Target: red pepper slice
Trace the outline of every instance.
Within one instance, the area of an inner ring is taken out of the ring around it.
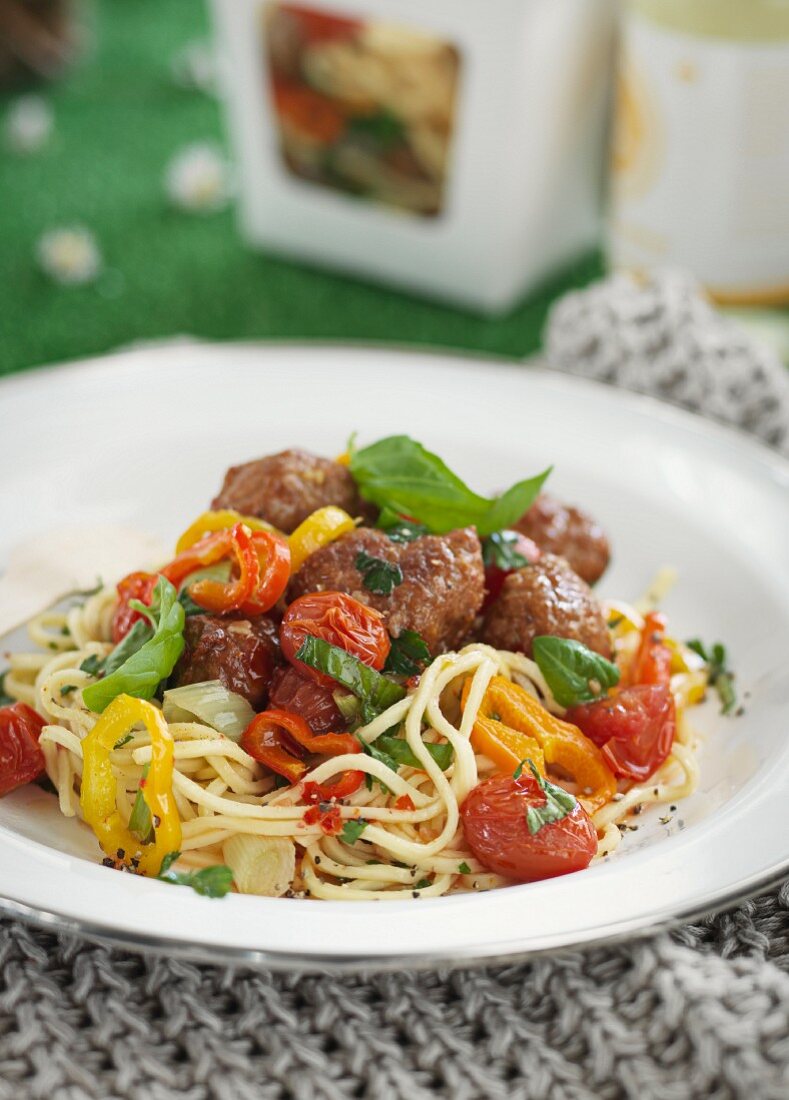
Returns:
[[[670,682],[672,653],[665,641],[667,622],[665,615],[658,612],[653,612],[646,615],[641,642],[629,676],[629,684],[634,685],[659,685],[668,686]]]
[[[305,802],[312,803],[328,802],[332,800],[340,800],[356,792],[363,784],[365,772],[358,770],[343,772],[339,777],[326,784],[321,784],[311,781],[304,784],[302,797]]]
[[[130,600],[137,600],[150,607],[154,589],[158,579],[158,574],[143,572],[133,572],[121,580],[117,586],[118,597],[119,601],[113,616],[111,629],[113,642],[117,644],[125,637],[135,623],[143,617],[139,612],[129,607]]]
[[[362,751],[359,742],[350,734],[332,734],[314,735],[305,721],[299,716],[285,710],[269,709],[257,715],[244,732],[240,740],[241,747],[252,757],[293,783],[299,779],[307,769],[301,758],[308,752],[333,756]]]
[[[187,588],[190,596],[197,604],[211,612],[220,613],[244,608],[244,604],[256,593],[260,583],[260,563],[252,539],[251,531],[239,522],[230,530],[230,549],[234,555],[238,566],[238,577],[227,582],[208,579],[199,580]]]
[[[262,614],[271,609],[284,593],[290,578],[291,566],[291,558],[289,546],[286,540],[272,533],[264,531],[253,531],[251,537],[253,545],[259,564],[259,581],[257,587],[240,607],[243,612],[250,615]]]

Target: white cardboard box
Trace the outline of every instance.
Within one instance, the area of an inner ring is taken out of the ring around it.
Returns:
[[[242,232],[253,245],[491,313],[508,309],[527,291],[598,240],[615,25],[615,0],[303,0],[304,8],[406,27],[454,47],[459,58],[454,115],[440,211],[431,217],[421,216],[298,178],[287,167],[281,151],[279,122],[271,104],[269,61],[263,28],[267,0],[212,0],[232,136],[240,168]]]

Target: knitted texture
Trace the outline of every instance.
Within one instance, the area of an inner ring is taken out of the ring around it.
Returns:
[[[335,1098],[492,1100],[696,1100],[777,1100],[789,1095],[789,889],[787,885],[724,914],[648,939],[502,967],[451,972],[372,974],[344,978],[251,973],[138,955],[34,929],[12,920],[0,920],[0,1100],[331,1100]],[[554,365],[666,397],[749,429],[784,448],[789,440],[789,406],[785,381],[739,331],[720,322],[687,284],[670,279],[640,286],[614,279],[557,305],[546,339]]]
[[[650,394],[755,434],[766,443],[789,454],[789,374],[775,353],[711,307],[692,278],[680,272],[666,271],[638,280],[628,275],[616,275],[560,299],[549,314],[545,335],[545,350],[549,364],[559,369]]]

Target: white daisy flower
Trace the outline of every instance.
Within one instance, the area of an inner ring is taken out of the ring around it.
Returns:
[[[232,190],[229,164],[218,147],[208,142],[190,144],[178,152],[169,163],[165,178],[166,188],[171,201],[181,209],[197,213],[210,213],[225,208],[230,198]]]
[[[20,154],[31,154],[40,150],[50,138],[54,124],[54,117],[51,107],[42,97],[35,95],[28,95],[17,98],[6,111],[4,127],[5,144],[13,151]]]
[[[39,240],[36,249],[38,261],[43,271],[55,281],[64,285],[82,285],[92,282],[97,276],[102,266],[101,254],[94,235],[84,226],[72,226],[56,228],[45,232]]]

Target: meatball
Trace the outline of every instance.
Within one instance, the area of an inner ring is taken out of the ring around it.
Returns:
[[[263,708],[279,655],[277,622],[268,616],[247,617],[237,616],[220,618],[206,614],[187,616],[184,632],[185,649],[173,673],[172,683],[179,686],[209,680],[220,680],[226,688],[245,697],[257,711]]]
[[[546,494],[541,494],[532,506],[512,527],[533,540],[541,550],[564,557],[579,576],[589,584],[593,584],[605,572],[610,556],[609,543],[603,530],[593,517],[578,508],[566,505]]]
[[[337,505],[354,516],[362,512],[362,503],[348,468],[336,462],[293,449],[233,467],[227,471],[222,488],[211,504],[212,509],[233,509],[243,514],[261,518],[289,534],[314,511],[327,505]]]
[[[552,554],[544,554],[536,564],[525,567],[510,574],[505,581],[501,593],[486,612],[480,639],[496,648],[523,652],[530,656],[533,639],[541,635],[553,635],[578,641],[607,658],[611,655],[610,641],[605,620],[596,599],[586,583],[573,571],[564,559]]]
[[[465,640],[482,605],[484,594],[484,571],[479,540],[473,528],[465,528],[439,536],[424,536],[404,545],[393,543],[384,532],[372,529],[360,529],[341,538],[311,555],[293,579],[289,594],[290,600],[311,592],[330,590],[344,592],[383,614],[390,634],[397,638],[405,629],[420,633],[433,655],[457,647]],[[404,580],[387,595],[375,593],[365,587],[364,578],[355,565],[361,551],[368,555],[399,566]]]
[[[331,690],[303,676],[294,667],[281,667],[275,671],[272,679],[269,697],[269,707],[287,710],[300,716],[306,721],[314,734],[340,731],[346,729],[346,724],[336,704]]]

